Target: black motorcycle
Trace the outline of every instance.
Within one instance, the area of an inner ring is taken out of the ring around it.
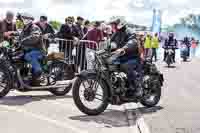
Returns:
[[[165,61],[168,67],[172,66],[170,65],[174,63],[173,57],[174,53],[175,52],[171,49],[167,49],[165,50],[166,54],[166,58]]]
[[[124,72],[121,71],[120,64],[113,64],[113,58],[118,57],[115,54],[111,53],[109,49],[105,49],[107,50],[102,50],[97,52],[93,54],[95,60],[93,64],[94,64],[94,70],[89,70],[83,71],[79,74],[76,75],[75,81],[73,87],[73,98],[75,103],[79,110],[88,115],[97,115],[105,111],[105,110],[109,104],[116,105],[121,105],[125,103],[131,102],[135,102],[135,103],[139,102],[143,105],[147,107],[152,107],[158,104],[160,100],[161,94],[161,89],[163,85],[163,75],[158,71],[156,66],[150,61],[144,61],[143,65],[142,80],[143,96],[139,99],[134,96],[134,90],[130,90],[129,87],[127,76]],[[133,95],[130,96],[131,92]]]
[[[73,75],[68,75],[67,71],[65,70],[71,70],[71,67],[67,64],[65,60],[61,58],[50,58],[46,55],[44,55],[43,59],[40,61],[43,72],[39,80],[41,80],[40,81],[37,86],[32,86],[31,81],[32,83],[32,67],[29,63],[24,60],[24,56],[25,52],[19,42],[20,41],[15,41],[15,43],[8,47],[0,47],[0,61],[1,65],[0,66],[0,98],[1,98],[7,95],[11,89],[16,89],[23,92],[32,91],[49,91],[55,95],[59,96],[63,96],[64,95],[70,91],[72,86],[72,83],[68,82],[69,78]]]

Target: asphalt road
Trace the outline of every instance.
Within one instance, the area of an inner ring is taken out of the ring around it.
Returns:
[[[73,102],[71,94],[69,94],[63,97],[56,97],[47,92],[31,92],[23,93],[15,91],[9,93],[9,95],[2,99],[0,99],[0,129],[1,133],[53,133],[107,133],[111,132],[116,133],[189,133],[200,133],[200,106],[199,99],[200,87],[198,84],[200,81],[200,73],[199,68],[200,64],[200,60],[196,59],[192,61],[184,63],[179,61],[176,63],[174,68],[166,68],[164,63],[160,62],[158,64],[159,69],[164,73],[165,81],[162,94],[162,98],[158,106],[150,109],[145,108],[138,104],[128,104],[121,106],[110,106],[103,115],[95,116],[86,116],[77,109]]]

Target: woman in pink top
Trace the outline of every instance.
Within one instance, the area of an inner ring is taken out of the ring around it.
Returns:
[[[193,38],[192,37],[191,45],[192,51],[191,49],[192,53],[192,55],[194,58],[196,54],[196,50],[198,43],[197,45],[197,41]]]

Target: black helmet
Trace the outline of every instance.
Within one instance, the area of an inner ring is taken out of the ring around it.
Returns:
[[[116,24],[118,28],[119,29],[120,29],[127,25],[127,22],[125,20],[118,18],[113,20],[109,23],[114,24]]]
[[[43,19],[45,21],[49,20],[48,19],[48,17],[44,15],[42,15],[41,17],[40,15],[40,20]]]

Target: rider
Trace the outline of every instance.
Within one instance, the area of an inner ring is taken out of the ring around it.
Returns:
[[[111,40],[111,47],[115,47],[117,50],[113,53],[123,53],[123,55],[117,58],[119,59],[116,60],[119,60],[121,67],[121,68],[123,71],[127,73],[129,83],[130,87],[130,91],[135,90],[135,91],[134,95],[139,98],[141,97],[143,93],[141,85],[141,66],[140,61],[141,61],[139,49],[139,46],[136,39],[136,35],[132,32],[130,28],[128,28],[126,22],[119,19],[115,20],[117,21],[112,22],[112,24],[115,24],[117,28],[117,31],[112,35]],[[125,67],[125,71],[124,71],[124,67]],[[138,82],[135,81],[137,80]]]
[[[190,56],[190,52],[191,42],[187,36],[185,37],[184,38],[183,43],[187,48],[188,52],[187,56],[188,54],[188,58]]]
[[[20,35],[20,40],[23,47],[25,51],[25,54],[24,59],[32,65],[32,75],[33,73],[32,80],[32,84],[33,86],[37,86],[39,83],[39,79],[42,73],[42,68],[41,68],[39,60],[41,60],[43,57],[44,47],[42,43],[41,42],[41,31],[39,27],[34,24],[33,23],[34,19],[30,14],[26,13],[22,13],[21,16],[22,21],[23,19],[24,27],[22,32]]]
[[[169,33],[169,36],[165,41],[163,48],[165,49],[164,54],[164,62],[167,56],[167,51],[165,50],[169,49],[172,49],[173,51],[173,62],[175,62],[176,51],[175,51],[177,48],[177,43],[178,43],[176,39],[175,38],[173,33]]]

